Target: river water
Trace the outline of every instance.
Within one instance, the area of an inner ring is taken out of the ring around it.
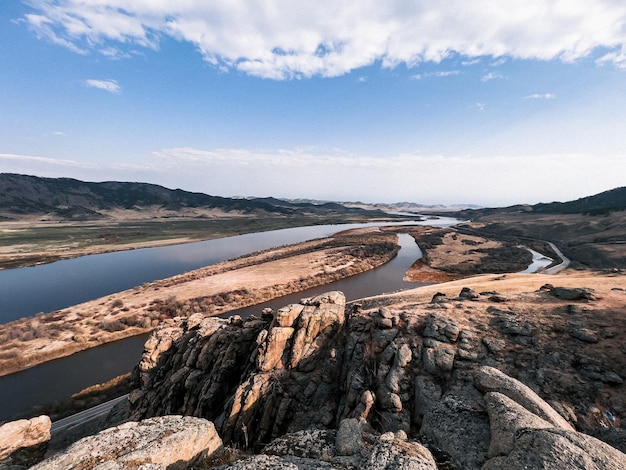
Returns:
[[[444,217],[417,222],[375,223],[309,226],[249,234],[178,245],[133,250],[85,256],[37,266],[5,270],[0,270],[0,324],[42,312],[50,312],[141,285],[146,282],[162,279],[257,251],[329,236],[339,231],[353,228],[382,225],[406,225],[410,224],[448,226],[459,222],[455,218]]]
[[[0,378],[0,421],[9,419],[38,405],[64,399],[88,386],[106,381],[131,370],[139,361],[147,335],[143,335],[108,344],[40,365],[24,371]],[[162,259],[167,267],[157,269],[158,276],[148,269],[144,274],[154,280],[182,272],[199,267],[261,249],[330,235],[338,231],[365,224],[308,227],[267,232],[169,247],[88,256],[89,262],[81,258],[36,267],[5,271],[0,274],[53,266],[57,265],[59,273],[79,265],[82,270],[86,265],[96,272],[86,278],[90,293],[97,289],[91,283],[101,284],[103,271],[115,276],[131,270],[139,258],[145,261],[136,268],[141,270],[147,265],[153,265],[155,259]],[[238,314],[245,317],[252,313],[257,314],[265,307],[279,308],[290,303],[298,302],[301,298],[332,290],[342,290],[348,300],[415,287],[422,284],[404,282],[402,277],[411,264],[422,256],[420,249],[409,235],[399,234],[400,251],[394,259],[379,268],[330,284],[280,298],[258,305],[227,313],[227,316]],[[449,226],[459,221],[449,218],[422,221],[420,225]],[[55,295],[54,304],[68,306],[76,297],[73,292],[66,292],[68,296]],[[102,295],[129,288],[148,280],[142,277],[138,283],[122,287]],[[39,302],[35,311],[50,311],[45,302]],[[204,256],[215,261],[199,262],[194,256]],[[124,269],[113,269],[115,262],[124,263]],[[83,260],[84,266],[69,262]],[[125,282],[136,282],[129,280],[140,278],[132,275]],[[218,248],[206,245],[216,245],[226,251],[220,253]],[[50,276],[46,269],[36,273],[45,271],[44,277]],[[128,255],[129,260],[123,260],[121,255]],[[262,238],[266,241],[260,242],[255,238]],[[78,279],[72,273],[70,279]],[[117,281],[111,285],[123,285]],[[137,252],[144,252],[137,258]],[[94,259],[103,263],[98,265]],[[171,274],[162,275],[163,271]]]

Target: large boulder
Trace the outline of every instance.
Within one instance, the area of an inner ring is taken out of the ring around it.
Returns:
[[[483,470],[498,470],[502,469],[515,470],[533,470],[556,469],[581,470],[623,470],[626,466],[626,455],[605,443],[595,438],[579,432],[552,428],[550,429],[520,429],[513,438],[514,445],[510,453],[505,456],[492,458],[483,466]]]
[[[484,366],[478,369],[475,374],[474,379],[475,384],[478,389],[485,393],[490,392],[497,392],[508,397],[522,406],[532,413],[551,423],[556,427],[564,429],[573,430],[572,426],[530,388],[519,381],[510,377],[494,367]]]
[[[19,449],[37,446],[42,444],[50,440],[50,433],[51,421],[48,416],[43,415],[29,420],[24,419],[6,423],[0,427],[0,461]]]
[[[140,422],[129,422],[116,427],[107,429],[95,435],[81,439],[62,452],[32,467],[36,470],[54,470],[64,468],[87,468],[109,470],[145,467],[143,468],[170,470],[185,469],[197,460],[211,454],[222,447],[222,442],[215,430],[213,423],[201,418],[174,416],[165,416],[148,419]]]
[[[493,388],[493,384],[505,385],[499,388],[508,394],[488,391],[484,398],[490,422],[491,440],[488,455],[488,459],[482,470],[508,469],[513,470],[567,469],[576,470],[616,470],[626,468],[626,455],[607,444],[593,437],[576,431],[565,420],[553,419],[556,412],[538,397],[529,395],[527,388],[518,381],[490,368],[481,368],[476,375],[477,383],[482,390]]]

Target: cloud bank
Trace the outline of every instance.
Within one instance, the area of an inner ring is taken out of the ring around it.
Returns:
[[[354,154],[339,150],[328,152],[313,148],[256,150],[244,149],[218,149],[210,150],[182,147],[158,150],[133,164],[83,162],[42,157],[0,153],[0,165],[3,171],[56,177],[60,176],[92,181],[114,180],[151,182],[169,187],[223,196],[269,196],[291,198],[308,198],[341,201],[390,202],[409,201],[427,204],[471,203],[494,207],[516,204],[572,200],[624,185],[622,175],[613,169],[623,166],[625,155],[601,156],[578,154],[480,157],[474,156],[427,155],[408,153],[378,157]]]
[[[423,62],[439,62],[453,54],[459,54],[470,64],[473,58],[483,57],[573,61],[590,55],[596,51],[598,64],[610,63],[626,68],[626,4],[621,0],[475,0],[420,1],[409,2],[405,0],[342,2],[334,0],[257,0],[221,2],[200,0],[169,1],[159,0],[26,0],[33,10],[22,18],[39,36],[79,53],[99,52],[108,57],[125,56],[136,47],[157,48],[165,36],[193,44],[207,62],[225,70],[236,70],[255,76],[273,79],[340,76],[353,70],[379,62],[384,68],[403,64],[411,67]]]

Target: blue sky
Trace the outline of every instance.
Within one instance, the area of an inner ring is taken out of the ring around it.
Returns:
[[[337,2],[329,0],[272,1],[60,0],[11,1],[0,4],[0,171],[98,181],[139,181],[223,196],[268,196],[368,202],[471,203],[492,206],[574,199],[626,184],[626,5],[620,0],[509,0],[486,0]]]

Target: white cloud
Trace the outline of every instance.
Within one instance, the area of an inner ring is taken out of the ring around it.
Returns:
[[[481,76],[481,81],[485,82],[497,79],[501,79],[504,78],[503,75],[502,75],[498,73],[490,72],[488,73],[482,77]]]
[[[548,93],[540,94],[536,93],[524,97],[523,99],[544,99],[548,100],[555,99],[556,95],[553,93]]]
[[[357,3],[332,0],[252,0],[244,2],[209,2],[202,0],[169,1],[160,0],[31,0],[32,12],[22,18],[38,35],[80,53],[96,50],[106,55],[122,56],[136,46],[158,49],[160,38],[167,36],[193,44],[206,60],[218,68],[235,69],[256,76],[275,79],[321,76],[338,76],[378,61],[386,68],[404,64],[410,67],[425,61],[438,62],[456,53],[470,62],[478,57],[573,61],[589,55],[600,47],[606,51],[600,63],[612,62],[620,66],[625,63],[623,50],[626,45],[626,4],[621,0],[510,0],[504,3],[499,0],[449,0],[445,2],[420,2],[364,0]]]
[[[88,79],[84,82],[86,86],[92,88],[100,89],[111,93],[118,94],[121,92],[121,88],[118,83],[114,80],[106,80]]]
[[[457,70],[451,70],[449,71],[443,71],[429,72],[422,74],[417,74],[412,76],[411,78],[414,79],[419,80],[425,78],[433,77],[440,78],[459,75],[461,71]]]
[[[489,64],[492,67],[498,67],[505,64],[507,62],[507,58],[501,57],[494,61]]]
[[[481,60],[480,58],[476,58],[474,59],[466,60],[461,62],[462,65],[465,66],[469,66],[477,64],[481,62]]]

